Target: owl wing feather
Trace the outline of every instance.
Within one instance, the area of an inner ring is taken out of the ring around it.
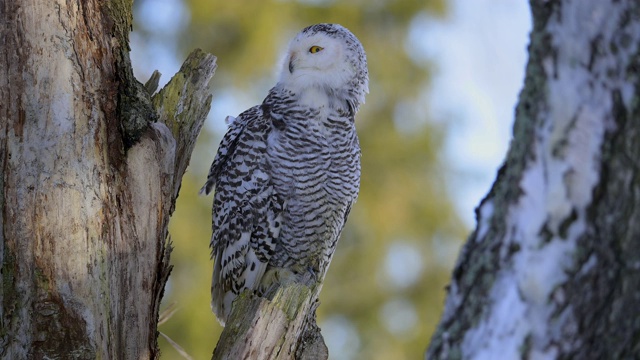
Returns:
[[[233,299],[246,288],[253,289],[257,287],[275,248],[275,242],[278,237],[284,204],[272,186],[267,155],[267,139],[272,127],[271,120],[263,116],[260,107],[253,107],[229,122],[230,127],[220,144],[216,157],[213,162],[206,182],[200,192],[207,194],[215,187],[213,211],[213,232],[211,241],[212,255],[215,261],[212,282],[212,308],[221,322],[225,321],[230,311]]]
[[[209,195],[216,183],[216,181],[220,173],[222,167],[226,162],[229,156],[237,146],[238,136],[242,131],[245,128],[246,122],[240,121],[236,121],[236,118],[227,115],[225,122],[229,127],[218,148],[217,153],[211,166],[208,175],[207,180],[202,188],[200,189],[199,194],[204,195]]]

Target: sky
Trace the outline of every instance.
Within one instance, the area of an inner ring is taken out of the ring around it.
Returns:
[[[436,67],[436,73],[428,98],[432,120],[449,122],[450,129],[442,156],[453,172],[449,188],[450,194],[456,205],[459,214],[470,228],[475,227],[474,209],[488,192],[508,149],[518,94],[523,84],[527,56],[526,49],[531,23],[528,2],[515,0],[454,0],[451,5],[450,15],[443,19],[433,19],[425,16],[415,19],[410,38],[417,48],[416,53],[434,63]]]

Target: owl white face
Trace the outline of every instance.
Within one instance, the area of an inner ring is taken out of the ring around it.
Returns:
[[[355,71],[345,56],[346,51],[344,42],[336,38],[330,37],[323,33],[301,33],[290,43],[287,55],[282,67],[280,82],[294,92],[300,92],[312,87],[328,90],[343,88],[353,76]]]
[[[298,95],[298,101],[315,108],[340,108],[354,114],[364,101],[365,94],[368,93],[368,72],[365,52],[357,38],[347,29],[337,24],[316,24],[303,29],[290,43],[282,66],[278,85]]]

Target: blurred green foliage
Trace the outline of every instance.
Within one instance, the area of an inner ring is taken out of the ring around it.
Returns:
[[[194,48],[199,47],[218,56],[218,69],[213,86],[214,96],[223,89],[233,88],[256,96],[264,96],[272,83],[277,62],[289,39],[305,26],[320,22],[335,22],[346,26],[360,39],[367,53],[370,73],[370,95],[356,118],[362,151],[362,176],[360,197],[352,212],[325,281],[319,311],[319,324],[348,324],[347,333],[332,325],[326,325],[337,334],[325,334],[325,338],[343,340],[330,348],[331,359],[420,359],[439,318],[444,297],[444,290],[459,243],[467,231],[457,217],[447,196],[446,181],[446,166],[440,162],[439,151],[446,128],[430,123],[423,103],[418,110],[401,112],[406,117],[401,121],[416,124],[410,133],[399,131],[395,119],[399,104],[416,104],[419,93],[428,87],[429,75],[428,64],[413,62],[406,52],[406,39],[411,20],[422,11],[440,17],[446,11],[444,0],[259,1],[183,0],[190,13],[190,23],[176,36],[181,59]],[[172,258],[174,266],[163,304],[176,302],[180,310],[159,329],[179,344],[196,359],[209,359],[221,329],[209,308],[211,263],[209,257],[210,217],[211,199],[197,196],[222,134],[211,134],[205,127],[196,147],[189,171],[185,176],[170,229],[175,248]],[[164,340],[159,340],[164,359],[180,359],[178,353]],[[143,38],[155,36],[137,28]],[[146,1],[136,1],[138,7]]]

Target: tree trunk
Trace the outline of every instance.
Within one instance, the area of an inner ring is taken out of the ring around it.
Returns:
[[[0,3],[0,180],[0,357],[10,359],[144,359],[157,357],[157,321],[159,304],[170,269],[167,225],[191,151],[210,105],[208,83],[215,69],[215,57],[199,52],[192,54],[169,84],[153,98],[133,76],[129,60],[128,33],[131,27],[131,0],[61,2],[42,0],[11,0]]]
[[[323,284],[319,283],[310,288],[300,283],[291,283],[277,289],[268,299],[255,296],[250,291],[246,291],[234,301],[231,313],[226,326],[221,335],[213,354],[212,360],[224,360],[228,359],[241,360],[290,360],[294,359],[315,360],[327,360],[328,352],[319,328],[316,323],[315,311],[319,304],[318,296]]]
[[[534,0],[531,4],[534,19],[525,84],[517,106],[513,140],[506,160],[491,191],[476,210],[478,224],[465,246],[453,274],[443,316],[426,355],[427,359],[556,359],[627,359],[640,357],[640,63],[640,3],[633,0]]]

